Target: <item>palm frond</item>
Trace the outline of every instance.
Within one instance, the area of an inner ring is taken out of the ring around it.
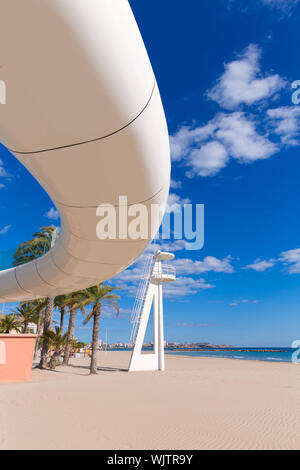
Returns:
[[[91,319],[92,317],[93,319],[94,313],[93,315],[93,310],[89,313],[88,313],[86,317],[85,317],[83,321],[83,325],[86,325]]]

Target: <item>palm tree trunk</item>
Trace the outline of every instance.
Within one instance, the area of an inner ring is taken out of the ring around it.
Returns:
[[[65,309],[65,307],[61,307],[60,312],[61,313],[60,318],[60,330],[61,334],[63,334],[64,322],[65,312],[66,314]]]
[[[69,323],[68,332],[68,339],[69,341],[73,339],[74,337],[75,328],[75,324],[76,310],[72,310],[71,308],[70,313]],[[72,346],[68,341],[68,343],[65,350],[64,357],[63,365],[66,366],[70,365],[69,364],[70,355]]]
[[[60,355],[60,353],[55,352],[51,358],[49,362],[49,367],[51,370],[55,370],[56,367],[59,361]]]
[[[37,331],[37,335],[38,335],[36,340],[34,352],[34,360],[38,359],[37,358],[38,351],[39,347],[39,343],[40,337],[42,333],[43,329],[42,319],[43,315],[43,310],[40,310],[38,313]]]
[[[53,319],[54,297],[49,297],[48,299],[47,297],[47,302],[44,321],[44,333],[45,333],[51,329],[51,327],[53,320]],[[44,369],[48,368],[47,367],[47,362],[49,350],[49,346],[48,342],[45,341],[42,348],[41,354],[41,358],[39,366],[39,368]]]
[[[92,354],[90,368],[90,374],[93,375],[97,375],[97,358],[98,354],[99,334],[99,321],[100,315],[99,313],[95,313],[93,318],[94,318],[93,328],[92,349]]]

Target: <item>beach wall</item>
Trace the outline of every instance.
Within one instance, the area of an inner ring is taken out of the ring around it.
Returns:
[[[32,363],[34,351],[34,347],[37,335],[0,335],[0,382],[25,382],[30,380],[32,367]]]

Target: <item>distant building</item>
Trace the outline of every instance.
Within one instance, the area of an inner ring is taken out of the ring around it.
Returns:
[[[37,325],[34,323],[29,323],[28,326],[27,330],[27,334],[37,334]],[[0,316],[0,320],[4,318],[4,317],[8,315],[1,313]],[[13,334],[14,333],[18,333],[15,331],[10,332]]]
[[[37,334],[37,324],[33,323],[29,323],[27,331],[27,333],[33,334]]]

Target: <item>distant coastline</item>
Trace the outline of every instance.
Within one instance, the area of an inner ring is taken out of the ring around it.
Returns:
[[[248,361],[292,363],[294,350],[289,347],[245,347],[220,344],[219,345],[208,343],[169,343],[165,342],[165,353],[168,355],[172,355],[180,357],[189,357],[229,359]],[[119,343],[120,344],[111,344],[107,345],[107,351],[132,351],[132,345]],[[153,351],[153,343],[147,343],[143,345],[143,352],[151,354]]]
[[[185,352],[194,351],[220,351],[224,350],[234,352],[272,352],[276,353],[283,352],[287,352],[289,348],[281,348],[277,349],[269,348],[238,348],[227,346],[214,346],[216,347],[202,348],[166,348],[166,350],[175,351]]]
[[[192,352],[210,352],[218,351],[239,352],[252,352],[262,353],[264,352],[285,353],[290,351],[290,347],[246,347],[229,345],[223,344],[201,343],[182,343],[166,342],[165,347],[165,351]],[[103,349],[114,350],[130,350],[134,347],[132,344],[120,343],[110,343],[112,344],[102,345]],[[143,351],[148,351],[153,349],[153,343],[143,343]]]

